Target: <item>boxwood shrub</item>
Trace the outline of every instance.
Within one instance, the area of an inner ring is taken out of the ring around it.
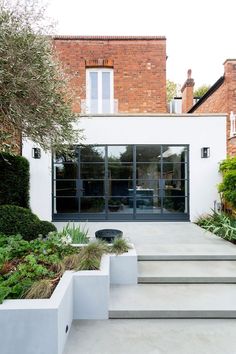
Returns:
[[[0,205],[9,204],[16,205],[28,208],[29,206],[29,164],[28,160],[21,156],[14,156],[8,153],[1,152],[0,155]]]
[[[39,234],[45,236],[51,231],[56,231],[56,227],[49,222],[45,221],[40,221],[40,219],[28,209],[13,205],[2,205],[0,208],[0,233],[7,235],[19,234],[26,240],[31,240],[37,238]]]

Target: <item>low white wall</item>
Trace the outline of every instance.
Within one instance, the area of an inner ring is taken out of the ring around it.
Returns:
[[[138,268],[137,255],[133,245],[131,245],[132,247],[128,252],[118,256],[112,254],[110,257],[110,284],[118,285],[123,284],[137,284],[138,272]]]
[[[109,294],[110,280],[110,275],[109,256],[103,256],[101,262],[100,270],[96,271],[81,271],[74,273],[74,319],[108,319]]]
[[[217,191],[217,186],[220,181],[220,176],[218,172],[218,163],[226,157],[226,116],[222,115],[196,115],[174,116],[170,115],[162,116],[127,116],[112,116],[108,117],[102,116],[80,118],[79,128],[84,129],[85,141],[82,143],[92,144],[189,144],[190,154],[189,169],[190,167],[190,218],[193,222],[200,214],[208,212],[214,207],[214,201],[219,199]],[[42,154],[41,160],[34,160],[31,156],[32,143],[28,142],[24,142],[23,147],[23,155],[29,159],[31,167],[31,191],[31,199],[30,200],[32,209],[41,219],[51,220],[52,213],[51,190],[51,158],[50,154]],[[210,147],[210,158],[204,159],[201,158],[201,147]]]

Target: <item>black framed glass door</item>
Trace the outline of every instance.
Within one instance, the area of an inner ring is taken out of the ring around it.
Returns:
[[[86,146],[77,146],[73,148],[70,156],[56,155],[53,161],[53,219],[104,220],[188,220],[188,179],[188,145],[110,145],[96,146],[88,145]]]

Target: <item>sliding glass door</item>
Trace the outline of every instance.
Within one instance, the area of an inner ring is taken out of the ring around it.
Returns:
[[[107,220],[188,220],[188,145],[179,146],[173,145],[125,145],[93,146],[75,146],[69,156],[56,155],[53,164],[53,219]]]

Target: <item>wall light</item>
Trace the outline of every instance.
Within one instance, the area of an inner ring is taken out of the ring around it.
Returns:
[[[201,158],[209,158],[210,156],[210,147],[202,147],[201,150]]]
[[[41,149],[39,148],[32,148],[32,157],[35,159],[40,159],[41,157]]]

